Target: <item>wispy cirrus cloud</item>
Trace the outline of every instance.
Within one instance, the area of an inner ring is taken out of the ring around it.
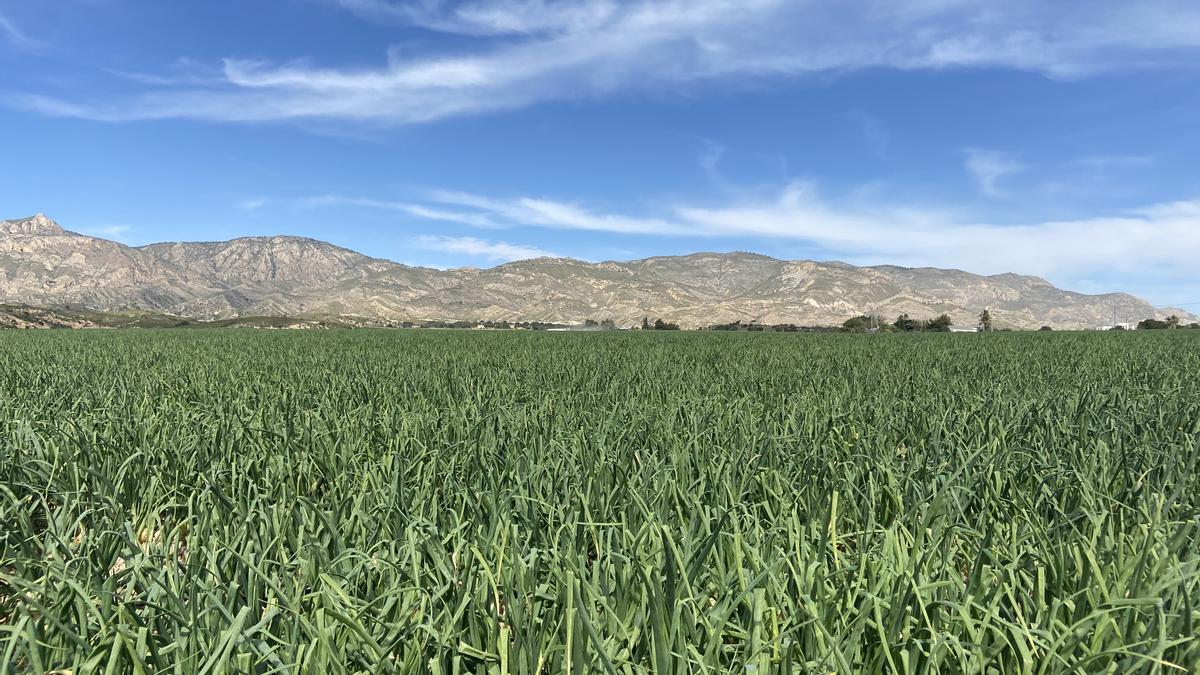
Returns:
[[[1148,166],[1154,163],[1154,158],[1146,155],[1091,155],[1071,160],[1068,164],[1074,167],[1087,169],[1095,171],[1101,171],[1109,169],[1123,169],[1143,167]]]
[[[820,252],[822,256],[862,264],[893,264],[960,268],[983,274],[1013,272],[1044,276],[1062,284],[1093,288],[1098,284],[1146,291],[1167,289],[1178,295],[1200,292],[1194,271],[1200,263],[1200,199],[1163,203],[1097,217],[1003,225],[977,221],[960,211],[862,198],[857,195],[842,199],[824,197],[812,183],[797,181],[780,187],[774,195],[734,199],[722,205],[679,203],[663,205],[655,215],[602,212],[577,203],[538,197],[495,198],[462,192],[440,191],[426,194],[427,208],[441,216],[453,212],[457,217],[429,219],[471,225],[482,221],[493,227],[570,230],[691,239],[697,249],[712,246],[712,241],[795,243]],[[356,200],[360,206],[390,208],[391,201]],[[405,211],[419,217],[417,210]]]
[[[252,211],[258,210],[270,204],[272,200],[266,197],[253,197],[241,200],[237,203],[237,207],[243,210]]]
[[[975,181],[981,191],[989,197],[1000,197],[1004,194],[998,183],[1002,178],[1022,172],[1027,168],[1016,155],[1010,153],[986,150],[977,148],[969,148],[965,150],[964,167]]]
[[[1138,279],[1174,280],[1181,293],[1200,292],[1200,283],[1177,283],[1183,279],[1193,279],[1195,266],[1200,263],[1200,200],[1154,204],[1087,219],[1042,221],[1013,225],[980,222],[959,210],[881,201],[867,197],[827,198],[813,184],[794,180],[769,196],[735,198],[723,204],[672,203],[661,205],[654,215],[607,213],[580,203],[542,197],[495,198],[457,191],[428,192],[422,204],[406,204],[403,212],[420,218],[420,207],[438,215],[426,219],[472,226],[484,221],[488,227],[552,229],[699,240],[766,241],[776,244],[801,244],[826,256],[860,264],[897,264],[960,268],[987,275],[1014,271],[1051,277],[1058,282],[1085,283],[1098,279],[1127,279],[1132,288]],[[367,208],[394,208],[395,202],[340,199],[336,203],[354,203]]]
[[[435,191],[429,196],[433,201],[477,210],[475,215],[483,215],[493,221],[540,227],[626,234],[688,235],[694,233],[688,226],[662,219],[595,212],[578,204],[533,197],[523,197],[507,200],[495,199],[458,191]]]
[[[456,3],[433,0],[329,0],[338,5],[365,18],[400,24],[414,25],[442,32],[478,36],[578,31],[596,27],[613,18],[621,9],[614,0],[477,0]]]
[[[542,257],[560,257],[553,253],[536,247],[514,244],[503,241],[486,240],[468,236],[449,236],[423,235],[414,238],[413,242],[417,247],[427,250],[438,251],[481,258],[491,262],[503,262]]]
[[[19,29],[14,22],[2,14],[0,14],[0,42],[6,42],[16,48],[23,50],[36,50],[45,47],[45,43],[40,40],[31,37]]]
[[[131,226],[124,224],[92,227],[82,230],[82,234],[98,237],[117,240],[123,240],[125,236],[132,230]]]
[[[1161,204],[1100,217],[1003,225],[975,221],[960,213],[893,203],[842,203],[824,199],[809,185],[792,185],[774,201],[715,207],[676,206],[675,214],[705,236],[749,235],[771,239],[798,240],[854,262],[961,268],[980,273],[1022,272],[1069,282],[1098,277],[1136,279],[1152,269],[1157,275],[1187,283],[1200,259],[1200,200]]]
[[[458,223],[484,229],[496,229],[503,226],[484,213],[448,210],[414,202],[352,197],[337,195],[321,195],[300,200],[301,204],[308,207],[341,206],[362,207],[392,211],[427,220]]]
[[[469,0],[465,2],[378,0],[330,0],[364,17],[437,32],[477,37],[455,52],[390,52],[385,64],[333,68],[303,62],[281,63],[229,57],[216,73],[189,78],[173,71],[169,77],[140,76],[145,90],[129,97],[103,100],[54,97],[39,91],[9,96],[8,103],[46,114],[112,121],[178,118],[224,121],[317,120],[405,124],[528,106],[540,102],[710,82],[730,82],[871,68],[923,69],[993,67],[1039,72],[1056,77],[1078,77],[1118,67],[1193,66],[1200,51],[1200,7],[1189,0],[1099,0],[1089,3],[1047,3],[1036,0],[1015,0],[1001,4],[976,0],[919,0],[897,4],[888,0],[630,0]]]

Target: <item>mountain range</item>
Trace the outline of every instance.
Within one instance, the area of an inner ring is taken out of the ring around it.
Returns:
[[[410,266],[367,256],[322,241],[292,236],[249,237],[220,242],[171,242],[135,247],[66,230],[40,213],[28,218],[0,221],[0,303],[113,311],[144,310],[201,320],[254,316],[349,317],[370,321],[536,321],[568,323],[607,319],[632,327],[648,316],[695,327],[739,321],[769,324],[836,325],[850,317],[869,313],[891,318],[903,313],[919,319],[948,313],[957,325],[973,325],[982,309],[990,309],[997,327],[1083,329],[1175,313],[1188,322],[1196,319],[1181,310],[1156,311],[1148,302],[1124,293],[1089,295],[1063,290],[1038,277],[1013,274],[983,276],[957,270],[887,266],[860,267],[838,262],[788,261],[752,253],[707,253],[594,263],[565,258],[541,258],[512,262],[487,269],[467,268],[444,270]]]

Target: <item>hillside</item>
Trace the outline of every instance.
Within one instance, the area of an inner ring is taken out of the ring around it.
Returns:
[[[175,242],[136,247],[71,232],[42,215],[0,222],[0,303],[53,307],[71,306],[106,312],[139,310],[199,320],[218,320],[252,316],[339,316],[376,321],[485,320],[572,322],[611,317],[620,325],[637,325],[645,315],[692,327],[737,321],[831,326],[858,314],[875,313],[889,318],[904,312],[918,319],[948,312],[958,325],[970,325],[985,307],[991,310],[999,328],[1090,328],[1157,315],[1149,303],[1127,294],[1087,295],[1059,289],[1041,278],[1011,274],[984,276],[956,270],[889,266],[859,267],[837,262],[787,261],[751,253],[708,253],[597,264],[559,257],[516,261],[489,269],[439,270],[407,266],[370,257],[318,240],[286,236],[242,238],[224,242]]]

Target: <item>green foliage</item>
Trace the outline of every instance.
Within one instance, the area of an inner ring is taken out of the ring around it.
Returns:
[[[835,334],[449,332],[445,331],[13,331],[0,336],[0,663],[17,672],[562,673],[1162,673],[1200,670],[1200,470],[1200,336],[1197,332],[1002,334],[983,342],[930,334],[882,336],[868,341]]]
[[[901,314],[893,324],[893,328],[897,331],[906,332],[921,331],[948,332],[953,325],[951,317],[947,314],[943,314],[931,320],[918,320],[910,318],[908,314]]]
[[[881,317],[873,315],[861,315],[847,320],[842,324],[842,329],[846,331],[859,333],[871,331],[879,331],[886,325],[887,331],[885,332],[890,332],[891,326],[886,324]]]
[[[607,318],[598,322],[590,318],[584,321],[584,329],[603,330],[616,330],[617,328],[614,320]]]
[[[1181,321],[1178,316],[1172,315],[1165,320],[1151,319],[1146,319],[1138,323],[1137,328],[1140,330],[1176,329],[1181,327]]]
[[[756,322],[743,323],[739,320],[731,323],[709,325],[702,330],[719,331],[773,332],[836,332],[838,328],[827,326],[800,326],[793,324],[764,324]],[[890,325],[886,326],[890,331]]]
[[[936,332],[948,332],[953,325],[951,317],[947,314],[942,314],[928,323],[928,330]]]
[[[873,326],[873,321],[871,317],[864,315],[848,319],[842,324],[843,329],[852,332],[865,332]]]

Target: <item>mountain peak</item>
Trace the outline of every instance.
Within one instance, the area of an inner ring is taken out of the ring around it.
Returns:
[[[43,235],[60,235],[65,234],[65,230],[53,220],[41,213],[37,213],[33,216],[21,219],[0,221],[0,234],[7,235],[24,235],[28,236]]]

